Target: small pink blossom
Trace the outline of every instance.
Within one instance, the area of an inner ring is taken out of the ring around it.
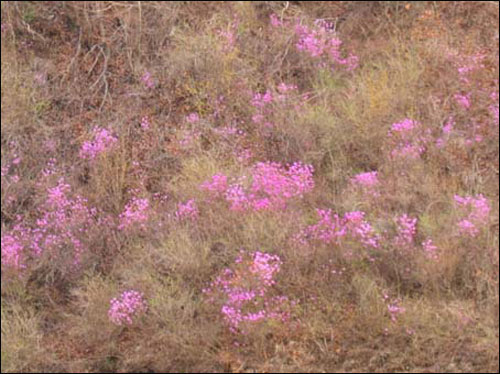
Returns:
[[[458,223],[459,232],[468,236],[474,237],[479,234],[479,227],[484,226],[488,223],[491,208],[487,199],[481,194],[474,196],[467,196],[463,197],[458,195],[454,195],[454,200],[457,206],[466,214],[465,218],[461,219]]]
[[[9,267],[16,269],[21,269],[25,267],[23,260],[23,256],[24,246],[16,235],[6,234],[1,236],[1,262],[2,266]]]
[[[92,160],[96,159],[98,155],[104,152],[108,151],[114,147],[118,140],[115,136],[111,135],[107,129],[103,128],[95,127],[92,131],[92,141],[85,141],[82,146],[79,154],[82,159]]]
[[[138,226],[144,229],[146,221],[148,221],[150,212],[150,205],[149,200],[145,198],[141,198],[133,197],[127,204],[124,210],[119,217],[120,221],[118,229],[122,230],[130,228],[132,226]]]
[[[192,124],[199,122],[200,118],[198,114],[199,113],[193,112],[186,116],[186,121]]]
[[[270,320],[286,322],[291,318],[289,308],[296,303],[289,301],[285,295],[272,295],[276,283],[275,276],[280,270],[282,263],[280,258],[276,255],[260,252],[249,253],[242,251],[235,261],[232,267],[224,269],[219,275],[207,288],[203,289],[207,302],[219,305],[221,316],[232,333],[247,333],[255,324]]]
[[[395,300],[387,306],[390,317],[392,322],[396,322],[398,316],[406,311],[405,308],[400,306],[399,303],[400,302],[399,300]]]
[[[59,261],[63,258],[68,258],[70,262],[66,264],[72,270],[76,270],[80,264],[82,256],[90,251],[89,240],[92,236],[91,229],[104,222],[97,217],[97,209],[88,207],[88,201],[79,195],[71,196],[71,186],[65,182],[64,178],[60,178],[56,186],[48,188],[46,199],[39,207],[39,214],[37,219],[30,223],[25,222],[25,217],[18,216],[15,224],[10,230],[2,234],[2,264],[20,269],[26,267],[26,259],[34,259],[44,254],[50,259]]]
[[[322,59],[320,65],[326,66],[328,62],[334,68],[337,66],[344,66],[348,72],[356,69],[359,63],[359,57],[351,53],[347,54],[347,57],[342,57],[341,49],[343,42],[332,32],[333,24],[324,20],[316,20],[314,29],[301,24],[296,24],[295,29],[295,33],[298,39],[296,47],[299,51],[303,51],[307,53],[313,58],[318,59]]]
[[[313,169],[311,165],[305,165],[299,162],[294,163],[286,168],[277,163],[267,162],[259,162],[253,166],[249,179],[245,176],[235,183],[228,184],[227,177],[217,175],[212,177],[212,181],[204,182],[201,187],[210,191],[219,197],[224,197],[226,201],[230,204],[230,209],[237,211],[244,211],[251,208],[255,210],[264,210],[271,209],[282,210],[286,208],[286,203],[293,198],[302,198],[305,193],[309,192],[314,188]],[[251,181],[245,184],[245,180]]]
[[[407,118],[398,123],[393,123],[389,132],[388,133],[388,138],[393,147],[393,148],[390,154],[394,158],[403,158],[418,159],[425,152],[427,144],[431,141],[430,133],[430,129],[425,129],[418,121]]]
[[[108,311],[108,316],[111,322],[119,326],[124,324],[131,325],[136,317],[143,313],[147,310],[147,306],[143,293],[133,290],[126,290],[117,298],[110,299],[110,307]]]
[[[220,195],[224,194],[228,187],[228,179],[226,175],[220,174],[217,174],[213,175],[210,181],[206,181],[201,184],[200,187],[201,189],[209,191],[215,195],[222,196]]]
[[[450,117],[445,124],[442,131],[443,131],[444,134],[450,134],[452,131],[455,125],[455,122],[453,117]]]
[[[275,13],[274,13],[270,15],[270,22],[272,26],[276,28],[278,27],[282,27],[284,25],[283,21],[281,21]]]
[[[413,247],[415,235],[416,235],[416,231],[417,219],[415,218],[411,218],[406,214],[401,215],[403,216],[398,217],[397,221],[398,229],[396,237],[394,239],[394,244],[401,249],[410,249]]]
[[[143,130],[148,130],[150,127],[150,121],[148,116],[143,116],[145,117],[142,117],[140,125]]]
[[[294,238],[299,244],[306,245],[311,240],[318,240],[327,243],[333,243],[339,245],[345,237],[358,241],[363,247],[374,249],[378,249],[380,245],[380,238],[373,228],[370,223],[365,220],[365,213],[360,211],[346,212],[342,218],[335,214],[333,216],[331,210],[327,210],[317,209],[316,211],[319,217],[319,221],[315,224],[306,227]]]
[[[155,83],[150,72],[148,71],[146,71],[141,78],[141,80],[146,87],[146,88],[151,89],[155,87]]]
[[[469,109],[471,105],[470,98],[470,93],[465,95],[457,93],[457,94],[454,95],[454,97],[458,104],[464,108],[465,109]]]
[[[437,250],[438,250],[437,246],[434,245],[432,239],[429,238],[422,242],[422,247],[426,256],[430,259],[437,260],[438,258]]]
[[[377,186],[379,186],[378,173],[375,171],[371,172],[367,172],[358,174],[351,179],[350,183],[355,187],[361,189],[370,195],[374,196],[378,196]]]
[[[195,202],[193,199],[191,199],[184,203],[180,203],[179,202],[177,211],[175,212],[175,216],[179,221],[188,220],[194,221],[198,218],[199,214],[199,212]]]

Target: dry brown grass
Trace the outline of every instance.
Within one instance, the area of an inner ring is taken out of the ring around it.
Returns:
[[[432,146],[422,159],[402,164],[391,161],[387,133],[391,124],[405,118],[416,118],[437,135],[451,113],[464,125],[468,118],[488,120],[488,98],[479,94],[469,112],[458,109],[453,96],[463,88],[448,55],[485,53],[485,67],[472,77],[475,87],[498,92],[498,5],[493,2],[2,2],[2,62],[1,119],[2,168],[21,155],[21,164],[12,168],[21,180],[12,184],[2,177],[2,236],[12,230],[17,214],[32,225],[39,218],[46,191],[63,175],[74,193],[84,197],[114,224],[89,225],[87,238],[91,250],[78,271],[67,267],[67,259],[42,258],[21,272],[2,266],[2,372],[499,372],[498,341],[498,126],[487,133],[482,144],[465,147],[465,124],[444,152]],[[207,302],[201,291],[226,267],[231,265],[241,249],[278,254],[284,262],[276,286],[279,293],[297,301],[290,324],[268,323],[236,339],[214,306]],[[315,190],[282,212],[233,212],[221,201],[208,201],[198,186],[217,172],[236,177],[248,173],[249,164],[234,157],[234,150],[251,147],[254,162],[268,160],[285,163],[299,160],[315,165]],[[362,209],[379,232],[395,233],[395,217],[405,212],[418,219],[417,241],[432,237],[440,252],[439,260],[429,261],[421,252],[402,254],[387,241],[372,263],[362,256],[346,259],[343,250],[364,250],[352,241],[342,247],[318,242],[305,250],[291,239],[302,227],[316,222],[315,208],[329,208],[338,213]],[[334,20],[343,42],[360,56],[360,66],[353,73],[322,70],[295,49],[292,28],[289,35],[270,28],[269,17],[273,12],[290,20],[300,17],[306,22],[323,17]],[[299,92],[310,94],[306,100],[295,99],[301,108],[275,104],[271,117],[279,126],[267,137],[253,122],[252,92],[276,91],[280,81],[298,85]],[[493,206],[488,224],[474,240],[453,233],[459,213],[453,204],[453,194],[472,195],[483,193]],[[141,289],[148,302],[148,311],[132,326],[115,326],[108,318],[109,300],[125,289]],[[118,139],[115,151],[91,164],[78,157],[78,150],[96,124],[109,128]],[[116,221],[136,189],[151,201],[151,216],[145,228],[125,233],[116,228]],[[385,183],[379,198],[371,199],[350,189],[348,180],[355,174],[376,169]],[[201,214],[196,224],[171,219],[178,203],[195,198]],[[247,133],[240,141],[224,140],[215,131],[233,123]],[[392,322],[383,295],[399,298],[406,311]],[[228,51],[220,32],[229,30],[237,19],[235,48]],[[191,129],[201,134],[188,150],[179,141]],[[40,177],[50,158],[57,158],[57,172],[47,178]],[[147,90],[140,78],[150,71],[156,87]],[[189,126],[184,116],[196,111],[203,120]],[[144,116],[150,117],[151,128],[144,136],[139,123]],[[169,196],[163,203],[155,197],[158,192]]]

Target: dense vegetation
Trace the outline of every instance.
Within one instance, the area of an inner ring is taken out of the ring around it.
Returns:
[[[1,2],[1,247],[2,251],[1,372],[499,372],[499,281],[499,168],[499,13],[498,2],[114,2]]]

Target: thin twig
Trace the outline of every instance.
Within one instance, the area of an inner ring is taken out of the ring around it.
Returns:
[[[82,28],[80,27],[79,31],[79,35],[78,40],[77,49],[75,54],[71,60],[62,79],[62,82],[64,82],[69,75],[72,68],[76,61],[79,54],[80,54],[81,48],[81,42],[82,32]]]
[[[106,76],[108,68],[108,61],[109,57],[108,56],[100,45],[97,45],[97,48],[99,48],[99,53],[97,57],[100,55],[102,55],[104,59],[104,64],[101,73],[94,83],[90,86],[90,90],[91,90],[95,87],[101,82],[103,83],[104,87],[104,92],[103,97],[101,103],[99,107],[99,112],[101,111],[104,105],[104,104],[109,96],[109,84]]]

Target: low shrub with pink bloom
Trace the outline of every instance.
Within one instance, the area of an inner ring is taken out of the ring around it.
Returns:
[[[427,148],[427,144],[431,141],[431,130],[423,127],[420,122],[407,118],[400,122],[394,123],[388,133],[388,137],[392,147],[391,156],[394,158],[403,158],[418,159],[424,153]]]
[[[201,138],[201,132],[195,129],[191,130],[184,130],[179,133],[179,139],[178,143],[180,147],[187,151],[191,149],[196,145],[196,141]]]
[[[436,140],[436,145],[439,149],[440,148],[444,147],[449,139],[456,125],[455,121],[453,117],[454,116],[450,116],[444,125],[442,129],[442,135],[438,138]]]
[[[264,135],[269,135],[270,131],[283,121],[282,117],[282,113],[291,111],[296,112],[300,111],[308,97],[308,94],[299,94],[297,85],[282,82],[273,90],[267,88],[265,92],[253,92],[250,101],[251,105],[255,108],[255,112],[252,116],[252,122],[261,126],[259,129],[264,132]]]
[[[24,254],[24,246],[22,242],[22,237],[23,231],[19,228],[15,228],[1,237],[1,261],[2,267],[11,268],[20,270],[26,267],[23,256]]]
[[[471,95],[470,93],[466,94],[462,94],[458,93],[454,95],[454,98],[459,105],[466,110],[470,108],[471,104],[471,103],[470,99]]]
[[[143,116],[145,117],[142,117],[140,125],[143,130],[148,130],[150,127],[150,120],[148,116]]]
[[[135,227],[144,228],[146,223],[149,219],[150,213],[150,203],[147,198],[143,198],[133,197],[126,205],[123,212],[119,216],[119,222],[118,229],[123,230],[130,229],[131,227]]]
[[[225,30],[222,29],[217,31],[217,35],[221,38],[223,42],[222,51],[226,53],[230,52],[235,48],[236,42],[236,36],[239,22],[236,18]]]
[[[271,162],[259,162],[253,167],[252,174],[252,183],[250,189],[250,199],[254,201],[264,198],[269,198],[272,205],[282,208],[284,208],[286,201],[294,197],[303,197],[304,193],[310,192],[314,187],[314,181],[312,177],[313,169],[312,165],[307,165],[297,162],[289,166],[288,169],[283,168],[280,164]]]
[[[272,26],[273,27],[277,28],[278,27],[282,27],[286,24],[274,13],[273,12],[270,16],[270,22]]]
[[[416,232],[417,222],[417,218],[410,218],[406,213],[397,218],[397,233],[393,241],[395,246],[400,250],[404,250],[413,248]]]
[[[247,166],[254,155],[251,149],[245,148],[236,148],[233,152],[237,160],[241,163]]]
[[[184,203],[180,203],[179,202],[177,211],[175,213],[175,217],[180,221],[189,220],[194,221],[198,218],[199,214],[199,212],[196,203],[194,199],[190,199]]]
[[[186,121],[189,123],[193,124],[199,122],[200,118],[198,114],[199,113],[193,112],[186,116]]]
[[[402,300],[398,298],[394,299],[390,298],[388,294],[384,292],[383,297],[384,300],[387,304],[387,308],[390,318],[392,322],[396,322],[398,318],[398,316],[404,313],[405,313],[406,309],[400,305],[401,301]]]
[[[271,320],[286,322],[290,319],[290,307],[294,305],[286,296],[274,294],[274,287],[276,283],[275,276],[280,270],[282,263],[279,256],[256,251],[252,253],[241,251],[233,266],[225,269],[221,273],[203,292],[206,296],[207,302],[218,305],[222,317],[232,333],[248,333],[255,324]]]
[[[263,210],[281,210],[286,208],[287,202],[293,198],[302,198],[304,194],[309,192],[314,188],[313,169],[312,165],[307,165],[297,162],[285,168],[281,164],[272,162],[259,162],[252,167],[250,178],[244,176],[234,183],[229,184],[226,176],[218,174],[213,176],[211,181],[204,182],[200,187],[210,192],[212,197],[224,198],[230,205],[230,210],[241,211],[251,209],[256,211]]]
[[[212,176],[211,180],[206,181],[201,184],[200,187],[203,190],[209,191],[209,193],[215,196],[219,196],[223,195],[226,191],[228,187],[228,179],[226,175],[220,174],[216,174]]]
[[[351,178],[350,182],[352,186],[356,188],[361,190],[369,195],[374,196],[374,197],[379,195],[378,186],[379,186],[378,171],[374,171],[372,172],[367,172],[358,174],[352,178]]]
[[[84,142],[81,147],[79,155],[83,159],[92,160],[96,159],[98,155],[111,149],[116,145],[118,139],[110,133],[107,129],[103,128],[95,127],[92,131],[92,140]]]
[[[426,257],[433,260],[437,260],[439,258],[438,251],[438,247],[434,245],[433,240],[429,238],[422,242],[422,248]]]
[[[345,67],[346,71],[351,71],[357,68],[359,59],[356,55],[349,53],[346,57],[342,57],[343,54],[341,50],[343,43],[336,35],[333,31],[331,23],[318,19],[313,27],[306,26],[299,23],[295,24],[295,33],[298,39],[296,47],[299,51],[303,51],[313,58],[325,58],[324,62],[328,62],[333,69],[339,66]]]
[[[338,245],[342,244],[342,241],[348,239],[359,242],[364,247],[374,249],[380,248],[380,235],[377,234],[369,222],[365,221],[365,213],[360,211],[346,212],[342,218],[336,214],[332,215],[332,210],[317,209],[316,211],[319,217],[319,221],[315,224],[308,226],[301,231],[295,238],[297,242],[303,245],[307,244],[312,240],[317,240],[326,243],[333,243]],[[351,255],[350,251],[348,254]]]
[[[457,72],[461,82],[465,84],[471,83],[471,73],[481,69],[485,68],[484,60],[486,56],[484,53],[479,52],[469,55],[461,55],[449,54],[452,64],[455,65]]]
[[[153,89],[155,87],[155,83],[152,77],[152,74],[148,71],[146,71],[141,78],[141,80],[145,87],[149,89]]]
[[[58,262],[63,262],[71,268],[79,267],[83,256],[90,251],[90,243],[93,239],[92,230],[105,222],[97,217],[97,209],[88,207],[88,201],[80,196],[71,196],[71,187],[61,177],[57,185],[48,189],[46,200],[40,207],[41,214],[36,220],[33,225],[29,225],[21,216],[17,216],[17,221],[11,230],[2,235],[2,265],[17,268],[25,268],[29,259],[35,259],[43,255]]]
[[[147,310],[147,304],[142,293],[134,290],[128,290],[121,293],[119,297],[111,299],[110,303],[110,307],[108,311],[108,316],[111,322],[119,326],[124,325],[132,325],[135,319]]]
[[[467,196],[463,197],[458,195],[453,196],[455,203],[462,213],[462,218],[457,225],[461,234],[473,237],[477,236],[480,232],[480,228],[485,226],[488,222],[491,209],[489,202],[482,194],[474,196]]]

